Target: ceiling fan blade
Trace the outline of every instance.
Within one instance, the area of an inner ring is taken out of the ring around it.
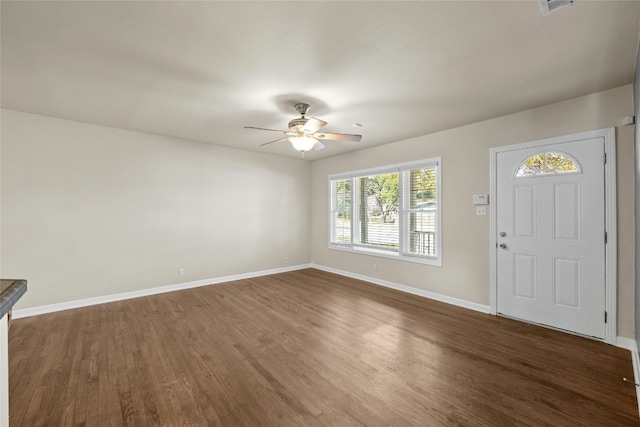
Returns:
[[[312,117],[305,124],[302,129],[305,132],[309,134],[313,134],[314,133],[326,125],[327,125],[327,122],[325,122],[316,118]]]
[[[313,150],[317,151],[321,150],[325,148],[325,145],[322,143],[318,141],[314,146]]]
[[[280,130],[265,128],[249,126],[245,126],[244,128],[249,129],[253,129],[269,131],[282,133],[286,134],[290,132],[286,131]]]
[[[277,142],[284,141],[288,140],[287,139],[286,136],[285,138],[281,138],[276,140],[270,141],[262,144],[259,146],[263,146]]]
[[[318,139],[335,140],[343,140],[357,142],[361,141],[362,135],[351,134],[329,133],[319,133],[312,136]]]

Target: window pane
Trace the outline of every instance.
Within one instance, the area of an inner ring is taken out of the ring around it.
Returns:
[[[408,192],[409,210],[406,214],[405,219],[408,229],[407,243],[406,247],[407,252],[414,255],[436,256],[436,232],[437,210],[437,167],[432,167],[410,170],[408,174],[409,178]]]
[[[536,174],[536,171],[532,169],[525,164],[522,164],[518,169],[516,173],[517,178],[518,177],[525,176],[531,176]]]
[[[431,209],[436,207],[437,194],[436,175],[436,167],[428,167],[409,171],[409,209]]]
[[[546,167],[550,169],[552,169],[556,167],[566,160],[566,156],[563,155],[559,153],[550,152],[545,154],[546,162]]]
[[[431,212],[412,212],[408,213],[409,232],[409,246],[408,253],[417,255],[436,256],[436,236],[435,232],[436,218],[436,211],[434,210]]]
[[[529,166],[532,170],[537,171],[543,169],[544,165],[544,156],[543,154],[539,154],[528,158],[525,162],[525,164]]]
[[[332,242],[339,244],[351,244],[351,184],[351,179],[332,180]]]
[[[360,215],[358,219],[359,227],[359,238],[358,242],[362,245],[373,246],[384,249],[398,250],[399,246],[398,208],[399,198],[399,192],[398,183],[399,175],[398,172],[368,176],[359,178],[359,208]]]
[[[577,165],[570,159],[565,159],[560,165],[555,168],[556,173],[562,173],[579,172],[579,169]]]
[[[517,169],[515,176],[520,177],[540,176],[557,174],[576,173],[580,173],[580,169],[577,162],[567,154],[555,152],[547,152],[545,153],[540,153],[530,157],[521,163]]]

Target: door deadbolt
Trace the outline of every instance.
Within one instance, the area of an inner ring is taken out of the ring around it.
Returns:
[[[504,237],[502,238],[506,237],[506,232],[500,232],[500,237]]]

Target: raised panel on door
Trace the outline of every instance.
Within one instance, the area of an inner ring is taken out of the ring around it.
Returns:
[[[581,210],[580,195],[581,187],[580,182],[570,182],[554,184],[554,207],[553,211],[554,225],[554,240],[576,241],[580,241],[580,226]]]
[[[576,309],[580,309],[581,303],[582,284],[581,277],[581,264],[580,260],[575,259],[553,258],[553,286],[554,304]]]
[[[514,237],[519,238],[536,238],[536,188],[532,185],[514,185],[513,207],[514,217],[513,216],[514,230]]]
[[[514,297],[525,298],[535,300],[536,296],[536,257],[532,255],[520,254],[515,254],[513,258],[514,260],[514,281]]]

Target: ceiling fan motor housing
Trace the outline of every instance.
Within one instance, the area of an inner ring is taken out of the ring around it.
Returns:
[[[294,105],[296,110],[302,117],[294,119],[289,122],[289,130],[293,131],[299,134],[303,134],[304,133],[302,129],[309,119],[304,117],[310,110],[310,105],[305,103],[298,103]]]
[[[302,117],[301,118],[297,118],[290,121],[288,126],[290,130],[295,131],[301,133],[302,129],[309,119]]]

